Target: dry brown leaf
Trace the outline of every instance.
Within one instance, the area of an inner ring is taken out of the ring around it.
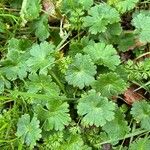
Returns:
[[[55,13],[55,7],[54,3],[50,0],[44,0],[42,1],[44,10],[51,16],[55,15],[56,11]]]
[[[142,91],[135,91],[137,88],[137,86],[133,85],[129,87],[124,93],[124,99],[127,104],[131,105],[134,103],[132,102],[138,101],[142,99],[143,99],[143,95],[142,97],[143,93]]]

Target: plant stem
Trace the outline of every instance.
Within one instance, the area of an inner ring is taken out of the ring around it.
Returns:
[[[44,94],[40,94],[30,93],[17,91],[9,90],[6,91],[10,93],[11,93],[11,94],[13,98],[13,94],[15,96],[19,96],[17,95],[22,96],[29,98],[38,98],[45,99],[54,98],[52,99],[56,98],[66,101],[75,101],[79,99],[77,98],[69,98],[58,96],[48,95]]]
[[[0,14],[0,17],[9,17],[13,19],[16,23],[17,25],[18,23],[18,21],[16,21],[20,18],[10,14]]]
[[[150,131],[146,130],[141,130],[143,131],[139,131],[132,133],[128,134],[125,136],[117,139],[113,139],[102,142],[96,145],[101,145],[114,142],[117,141],[123,140],[127,138],[133,137],[146,132],[149,133]]]
[[[48,72],[50,73],[50,74],[55,80],[58,84],[60,88],[64,93],[66,96],[67,94],[63,85],[60,81],[58,77],[57,77],[53,71]]]

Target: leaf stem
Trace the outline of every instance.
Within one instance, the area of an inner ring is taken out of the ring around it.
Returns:
[[[64,93],[66,96],[67,94],[63,85],[53,71],[48,72],[50,73],[50,74],[55,80],[58,84],[60,88]]]
[[[13,98],[13,94],[15,96],[19,96],[17,95],[22,96],[33,98],[50,99],[48,98],[56,98],[60,99],[64,101],[75,101],[79,99],[77,98],[69,98],[58,96],[51,95],[39,94],[35,93],[37,94],[33,93],[30,93],[18,91],[7,90],[7,92],[11,93]]]
[[[117,139],[113,139],[102,142],[96,145],[101,145],[114,142],[117,141],[123,140],[127,138],[133,137],[143,133],[148,132],[149,134],[150,131],[146,130],[141,130],[143,131],[139,131],[132,133],[128,134],[125,136]]]
[[[9,14],[0,14],[0,17],[9,17],[13,19],[16,23],[17,25],[18,23],[18,21],[16,21],[20,18],[19,17]]]
[[[9,143],[14,141],[18,139],[19,138],[14,138],[16,139],[6,140],[1,140],[0,138],[0,143]]]

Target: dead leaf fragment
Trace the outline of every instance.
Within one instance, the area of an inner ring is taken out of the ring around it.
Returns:
[[[55,15],[56,11],[55,13],[55,7],[54,3],[50,0],[44,0],[42,1],[44,10],[51,16]]]
[[[124,95],[124,99],[127,104],[131,105],[136,101],[142,100],[143,98],[142,94],[143,96],[143,92],[141,91],[135,91],[137,87],[134,85],[130,86],[125,92]]]

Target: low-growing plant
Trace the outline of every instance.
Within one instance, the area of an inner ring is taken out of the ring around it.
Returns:
[[[28,149],[51,150],[112,150],[150,150],[150,104],[149,100],[150,82],[150,61],[149,57],[150,29],[150,11],[147,9],[150,2],[146,0],[107,0],[103,1],[93,0],[25,0],[1,0],[0,5],[0,109],[0,150],[24,150]]]

